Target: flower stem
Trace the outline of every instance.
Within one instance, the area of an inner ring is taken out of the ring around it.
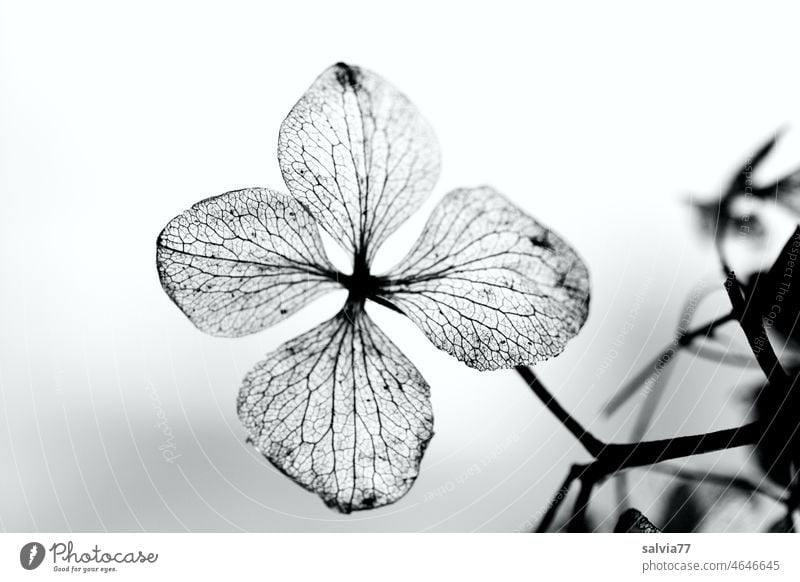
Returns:
[[[604,443],[589,432],[561,406],[530,368],[519,365],[516,370],[546,407],[571,433],[595,459],[587,465],[576,465],[572,467],[566,479],[550,504],[536,531],[545,532],[552,522],[561,503],[566,496],[573,481],[580,478],[581,488],[568,528],[573,531],[579,530],[585,523],[586,508],[594,486],[609,475],[628,468],[655,464],[664,461],[755,444],[763,432],[761,422],[752,422],[739,427],[700,434],[633,443]]]
[[[732,313],[736,316],[749,343],[753,354],[769,383],[774,384],[788,383],[789,378],[782,366],[770,342],[763,324],[762,317],[755,306],[750,306],[748,301],[733,271],[729,271],[725,284],[725,288],[732,306]]]
[[[517,365],[516,370],[525,381],[539,399],[547,408],[573,435],[590,454],[596,458],[606,445],[590,433],[575,419],[565,410],[544,386],[530,367]]]
[[[589,531],[586,514],[591,497],[596,481],[581,477],[580,482],[580,488],[575,503],[572,515],[567,526],[567,531],[571,533],[584,533]]]
[[[609,467],[605,474],[626,468],[650,464],[677,458],[702,454],[756,443],[761,423],[754,422],[740,427],[706,433],[637,443],[607,444],[597,438],[587,430],[561,406],[529,366],[518,366],[516,370],[546,407],[597,461],[602,461],[602,466]]]
[[[611,416],[643,386],[647,380],[659,373],[669,364],[673,361],[674,357],[680,349],[690,346],[695,339],[712,335],[715,330],[722,325],[735,319],[732,311],[707,323],[678,335],[673,342],[666,347],[650,362],[612,397],[604,408],[604,415]]]
[[[666,465],[654,465],[651,470],[657,472],[690,481],[701,483],[707,481],[715,484],[726,489],[733,488],[740,490],[749,494],[757,493],[764,496],[779,502],[785,502],[786,498],[782,495],[775,492],[768,488],[737,475],[730,475],[718,473],[711,471],[699,471]]]
[[[576,479],[580,480],[581,488],[568,527],[569,531],[584,531],[586,524],[586,509],[594,486],[607,477],[625,469],[657,464],[664,461],[757,444],[768,427],[762,419],[734,428],[657,440],[628,443],[604,443],[589,432],[560,405],[531,369],[525,366],[517,366],[516,370],[542,402],[594,458],[589,464],[573,466],[565,481],[541,522],[537,531],[547,531],[561,502]],[[697,337],[710,335],[719,326],[729,321],[737,320],[749,342],[752,351],[768,382],[783,387],[790,379],[780,363],[772,347],[760,316],[755,309],[748,309],[748,299],[732,271],[728,271],[725,286],[732,308],[731,312],[691,331],[681,334],[676,341],[676,348],[688,346]],[[627,386],[612,399],[616,408],[629,397],[638,386],[638,382],[633,387]],[[669,360],[675,354],[673,348],[669,353]],[[796,505],[800,505],[800,501],[794,500]],[[723,259],[723,267],[727,266]]]
[[[580,475],[585,469],[586,465],[572,465],[567,476],[559,489],[549,504],[545,513],[535,531],[537,533],[544,533],[548,530],[552,523],[562,502],[566,499],[572,484]]]
[[[763,432],[762,423],[756,421],[737,427],[704,433],[643,442],[623,444],[609,444],[596,458],[594,472],[598,479],[617,471],[628,468],[654,464],[669,460],[720,451],[755,444]]]
[[[712,452],[754,444],[760,435],[761,423],[752,422],[739,427],[699,434],[635,443],[604,443],[589,432],[562,407],[530,368],[519,365],[516,370],[546,407],[573,435],[595,459],[593,472],[600,472],[598,478],[622,469],[657,463],[662,461]]]

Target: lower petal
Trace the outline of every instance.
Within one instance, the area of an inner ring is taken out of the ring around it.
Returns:
[[[407,493],[416,478],[424,451],[432,435],[433,420],[428,385],[413,365],[361,309],[346,309],[335,317],[282,346],[257,365],[246,377],[240,392],[238,408],[240,418],[249,433],[249,440],[279,469],[304,487],[317,493],[328,505],[345,513],[391,504]]]

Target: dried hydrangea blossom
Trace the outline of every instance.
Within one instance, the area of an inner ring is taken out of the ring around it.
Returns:
[[[377,249],[429,196],[439,174],[439,151],[434,132],[407,98],[375,73],[339,63],[322,73],[291,111],[280,128],[278,158],[289,195],[262,188],[235,191],[202,201],[172,220],[158,237],[157,263],[163,289],[198,328],[210,334],[232,337],[255,333],[285,318],[326,292],[343,286],[350,294],[337,316],[287,343],[268,356],[245,377],[238,400],[238,412],[253,444],[279,469],[341,512],[383,506],[403,497],[413,483],[434,425],[427,383],[413,365],[365,313],[364,304],[369,300],[407,315],[437,347],[480,371],[535,363],[558,354],[582,326],[588,311],[589,286],[586,266],[563,240],[489,187],[456,190],[442,199],[410,253],[389,273],[377,275],[370,268]],[[326,256],[318,226],[332,236],[352,257],[352,274],[338,273]]]

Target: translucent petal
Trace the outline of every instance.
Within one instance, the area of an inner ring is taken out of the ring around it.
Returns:
[[[308,207],[322,226],[347,250],[371,259],[378,246],[419,207],[432,190],[439,173],[439,148],[432,129],[406,97],[377,75],[369,71],[340,63],[326,70],[312,85],[291,111],[280,129],[278,154],[282,172],[290,192]]]
[[[265,189],[256,188],[230,192],[200,202],[171,221],[159,235],[157,243],[157,264],[163,289],[198,328],[208,333],[221,336],[240,336],[259,331],[287,317],[321,294],[339,287],[334,270],[324,252],[317,227],[313,219],[299,203],[290,197]]]
[[[239,397],[239,415],[250,436],[249,440],[278,468],[306,488],[317,493],[328,505],[346,513],[390,504],[404,495],[415,481],[424,451],[432,435],[433,420],[427,383],[394,344],[380,331],[363,310],[348,306],[339,315],[284,345],[261,362],[245,378]]]
[[[490,187],[457,190],[447,195],[433,212],[418,241],[406,257],[384,280],[382,296],[412,319],[436,346],[476,369],[489,370],[533,363],[558,355],[568,340],[578,333],[587,317],[589,296],[588,271],[579,257],[560,237],[538,223]]]

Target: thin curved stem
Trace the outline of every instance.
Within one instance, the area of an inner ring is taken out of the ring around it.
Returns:
[[[769,340],[760,315],[755,308],[750,306],[733,271],[729,271],[725,284],[725,288],[732,306],[732,312],[738,320],[747,339],[752,351],[768,382],[773,383],[786,383],[790,379],[782,366]]]
[[[586,468],[586,466],[578,465],[572,465],[567,476],[559,489],[550,502],[544,515],[538,525],[535,531],[537,533],[544,533],[550,528],[560,506],[567,496],[572,484]]]
[[[748,493],[756,493],[780,502],[788,501],[785,497],[767,489],[745,478],[740,477],[736,475],[729,475],[713,472],[698,471],[667,465],[655,465],[648,470],[650,470],[689,481],[701,482],[708,481],[722,487],[728,488],[732,487]]]
[[[699,357],[715,362],[727,365],[745,368],[757,365],[751,354],[728,352],[713,349],[702,344],[692,344],[685,349]]]
[[[661,373],[664,368],[673,361],[679,350],[689,346],[695,339],[708,337],[719,327],[735,319],[733,311],[683,333],[679,335],[654,358],[633,378],[619,389],[605,406],[603,411],[605,415],[611,416],[633,396],[638,390],[643,385],[653,376]]]
[[[756,444],[765,431],[765,423],[759,420],[734,428],[704,433],[650,441],[605,444],[590,433],[559,404],[531,369],[525,366],[519,366],[515,369],[542,402],[595,459],[589,465],[573,467],[559,493],[559,499],[551,505],[540,527],[546,529],[552,521],[562,498],[576,478],[581,480],[581,489],[569,525],[570,531],[576,531],[585,525],[585,512],[594,486],[608,476],[628,468],[652,465],[665,461]],[[689,345],[695,337],[710,335],[719,325],[732,320],[738,320],[754,355],[769,383],[781,385],[789,380],[768,339],[761,317],[752,309],[748,310],[747,299],[733,271],[728,271],[725,286],[732,308],[731,312],[700,327],[679,336],[674,343],[681,347]],[[625,400],[636,390],[625,388],[615,398]],[[722,260],[723,267],[727,267],[726,261]],[[675,354],[671,350],[669,359]]]
[[[574,509],[567,526],[567,531],[571,533],[583,533],[589,530],[587,518],[587,510],[596,481],[591,479],[587,479],[581,478],[579,491],[575,501]]]
[[[764,430],[759,422],[754,422],[735,428],[665,439],[632,443],[618,443],[606,444],[590,433],[562,407],[530,368],[519,365],[516,370],[546,407],[573,435],[595,459],[590,464],[573,466],[564,482],[551,503],[536,532],[547,531],[573,481],[581,479],[581,492],[575,506],[575,512],[570,521],[570,528],[578,528],[585,520],[586,507],[594,485],[610,475],[627,468],[656,464],[663,461],[702,454],[755,444]]]
[[[518,366],[516,370],[546,407],[573,435],[596,460],[594,464],[601,460],[604,467],[616,466],[616,470],[727,449],[756,443],[762,425],[758,422],[753,422],[740,427],[699,434],[635,443],[617,443],[607,444],[597,438],[588,431],[561,406],[531,369],[524,366]]]
[[[563,408],[541,382],[532,369],[526,366],[516,366],[516,370],[540,400],[547,408],[573,435],[590,454],[596,458],[606,445],[589,432]]]

